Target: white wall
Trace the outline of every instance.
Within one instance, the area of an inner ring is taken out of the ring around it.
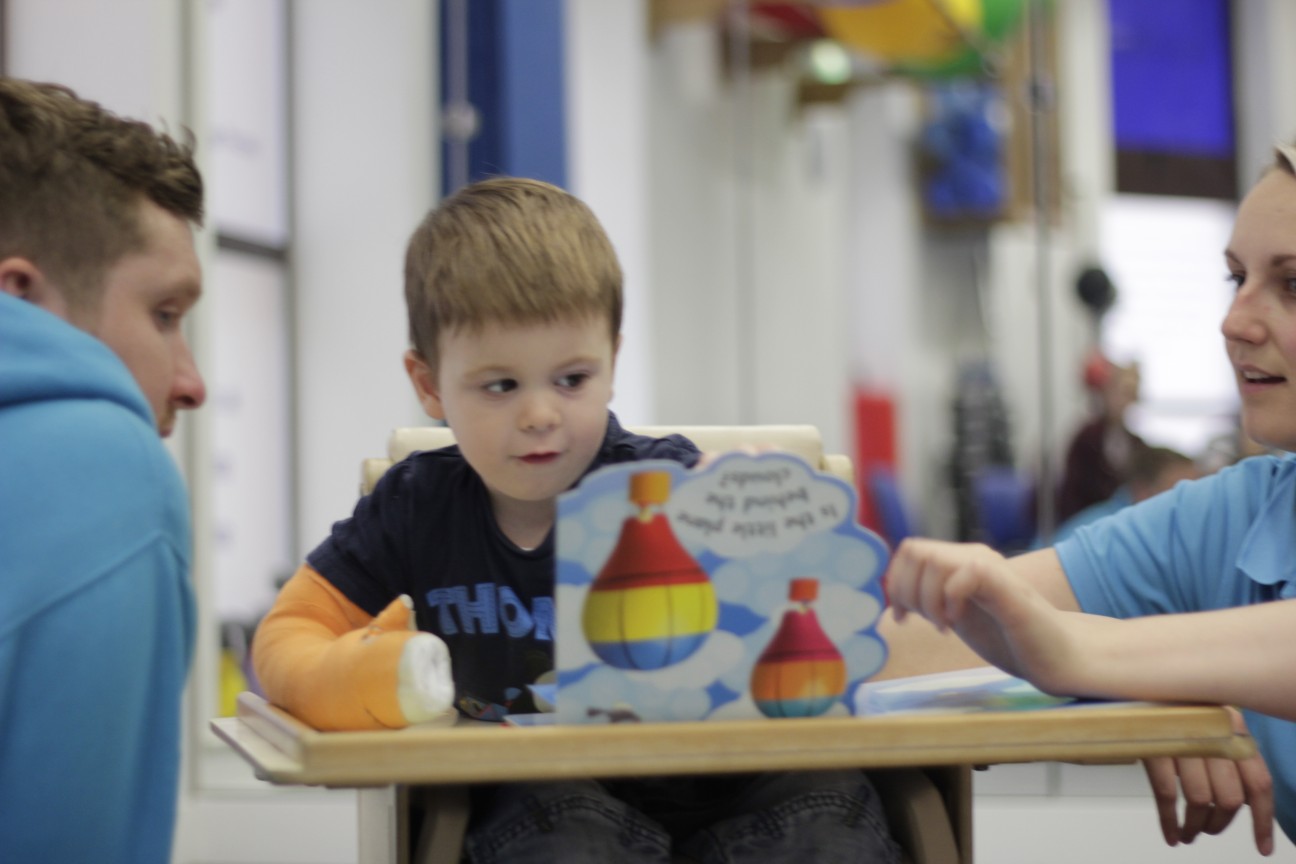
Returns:
[[[344,0],[316,0],[294,4],[294,222],[297,317],[299,531],[303,554],[325,537],[332,522],[350,513],[357,496],[361,458],[382,455],[392,427],[427,423],[403,371],[402,356],[408,345],[403,296],[404,247],[411,232],[438,197],[439,149],[434,117],[437,98],[434,5],[416,0],[385,0],[360,4]]]
[[[9,0],[6,5],[9,28],[6,46],[6,61],[9,74],[63,83],[122,114],[170,124],[173,129],[189,120],[183,74],[184,35],[181,4],[142,0]]]
[[[847,219],[848,123],[840,106],[798,110],[790,81],[773,71],[759,71],[741,85],[721,81],[720,54],[714,35],[695,25],[663,33],[653,48],[649,117],[649,185],[644,203],[650,214],[654,380],[654,402],[662,422],[717,423],[813,423],[822,430],[826,447],[838,452],[849,448],[847,338],[844,233]]]
[[[737,389],[737,344],[734,323],[737,303],[735,187],[730,120],[731,105],[717,82],[722,71],[712,29],[699,25],[663,33],[651,54],[650,89],[644,110],[650,119],[646,173],[652,178],[642,205],[648,211],[653,284],[652,307],[654,330],[651,336],[655,370],[654,402],[661,422],[740,423]]]
[[[649,424],[657,422],[653,394],[655,376],[650,335],[653,331],[653,268],[648,246],[648,214],[642,204],[648,193],[647,151],[649,138],[646,107],[649,53],[646,32],[648,16],[645,0],[567,0],[565,8],[566,105],[568,114],[568,189],[587,203],[603,225],[617,253],[624,275],[624,306],[621,347],[618,356],[612,408],[624,424]]]

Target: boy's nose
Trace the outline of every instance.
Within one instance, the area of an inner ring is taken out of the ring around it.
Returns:
[[[560,413],[549,394],[533,394],[524,399],[520,420],[521,428],[525,431],[545,431],[557,425],[560,419]]]

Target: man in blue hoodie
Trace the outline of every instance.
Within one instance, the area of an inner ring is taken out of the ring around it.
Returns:
[[[180,325],[202,290],[191,230],[202,218],[203,186],[188,143],[180,144],[145,124],[118,117],[60,87],[0,77],[0,848],[6,861],[166,863],[173,839],[180,760],[181,698],[193,650],[196,611],[190,581],[190,515],[184,485],[161,439],[174,428],[177,411],[201,406],[206,393]]]

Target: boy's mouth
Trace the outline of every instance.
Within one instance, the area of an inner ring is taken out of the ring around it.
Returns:
[[[553,451],[539,453],[533,453],[518,457],[525,463],[531,465],[541,465],[548,464],[558,458],[560,454]]]

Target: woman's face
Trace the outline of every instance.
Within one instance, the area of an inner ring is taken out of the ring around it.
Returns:
[[[1237,290],[1221,328],[1241,398],[1243,427],[1250,437],[1263,444],[1291,451],[1296,450],[1296,176],[1277,169],[1269,171],[1242,201],[1226,253],[1226,262]]]

